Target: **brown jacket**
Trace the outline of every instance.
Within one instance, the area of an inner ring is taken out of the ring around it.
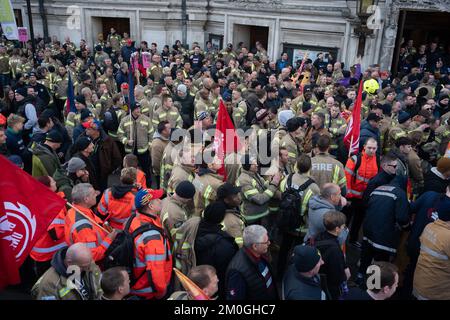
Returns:
[[[421,160],[417,154],[415,150],[412,149],[408,155],[408,158],[407,158],[411,182],[412,184],[414,194],[415,193],[414,191],[418,190],[422,187],[423,187],[424,182],[424,178],[422,169]]]
[[[151,147],[151,156],[153,173],[157,176],[159,176],[160,175],[162,159],[165,148],[168,145],[169,141],[158,134],[157,135],[153,140]]]
[[[303,150],[306,154],[307,153],[311,152],[312,148],[312,137],[315,132],[318,132],[320,136],[321,135],[328,135],[331,139],[331,136],[327,129],[323,127],[323,128],[318,129],[318,130],[313,127],[311,127],[307,129],[303,143]]]
[[[107,135],[102,130],[101,138],[96,147],[99,154],[100,172],[99,176],[101,180],[99,181],[107,181],[109,175],[116,169],[120,167],[122,163],[122,159],[121,154],[116,143],[112,139],[112,138]]]
[[[421,244],[421,249],[414,276],[413,293],[418,299],[439,300],[450,300],[450,225],[439,219],[434,222],[427,225],[424,230],[420,238]]]

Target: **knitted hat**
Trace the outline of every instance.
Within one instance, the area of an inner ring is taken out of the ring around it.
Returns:
[[[82,151],[86,149],[92,142],[92,141],[89,137],[83,136],[81,136],[76,140],[75,145],[75,150],[78,151]]]
[[[67,168],[68,173],[74,173],[79,170],[86,168],[86,166],[85,162],[81,159],[77,157],[74,157],[70,159],[68,163]]]
[[[17,94],[19,94],[24,97],[27,97],[27,89],[24,87],[20,87],[16,89],[15,92]]]
[[[437,165],[437,170],[441,173],[445,173],[450,171],[450,158],[446,157],[442,157],[438,160]]]
[[[81,122],[84,122],[87,118],[92,117],[93,119],[93,116],[92,112],[88,109],[83,109],[80,113],[80,118]]]
[[[190,182],[186,180],[179,183],[175,190],[175,193],[182,198],[189,199],[193,198],[195,194],[196,191],[194,185]]]
[[[81,104],[86,105],[86,101],[84,96],[83,95],[79,95],[75,97],[75,101]]]
[[[132,104],[131,104],[130,108],[132,112],[133,111],[136,109],[141,107],[140,103],[136,102]]]
[[[312,104],[308,102],[304,101],[306,102],[303,102],[302,107],[302,112],[305,112],[303,113],[307,112],[312,109]]]
[[[367,118],[367,121],[371,121],[372,120],[377,122],[381,120],[381,119],[377,114],[372,112],[371,114],[370,112]]]
[[[345,99],[343,102],[343,103],[347,109],[350,107],[353,102],[353,100],[348,98],[349,99]]]
[[[186,94],[187,90],[187,89],[186,85],[182,84],[180,84],[179,86],[178,84],[177,91],[183,92],[182,93]]]
[[[135,208],[138,209],[142,208],[149,204],[151,200],[158,199],[159,199],[163,196],[164,192],[164,190],[160,189],[155,189],[157,190],[151,189],[142,189],[137,192],[137,193],[135,197]]]
[[[399,113],[398,118],[398,122],[401,124],[405,123],[405,122],[411,118],[410,114],[407,112],[405,112],[403,111]]]
[[[383,114],[387,115],[391,114],[392,110],[392,106],[389,104],[387,103],[382,105]]]
[[[300,123],[297,118],[292,118],[287,121],[286,126],[288,132],[292,132],[296,131],[300,127]]]
[[[320,253],[316,247],[299,245],[294,248],[294,266],[298,272],[308,272],[312,270],[317,264],[321,258]]]
[[[278,119],[279,123],[283,126],[286,126],[287,121],[295,116],[293,111],[291,110],[283,110],[278,113]]]
[[[210,204],[206,207],[203,213],[203,220],[208,223],[215,224],[220,224],[224,219],[226,211],[226,207],[225,203],[221,201],[217,201]]]
[[[63,143],[63,138],[61,134],[58,131],[54,130],[50,130],[46,135],[46,141],[48,141],[56,143]]]

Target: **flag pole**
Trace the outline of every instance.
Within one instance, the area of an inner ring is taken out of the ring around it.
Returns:
[[[82,212],[71,204],[70,202],[66,202],[67,205],[71,208],[75,210],[76,212],[80,214],[92,223],[98,227],[102,230],[107,233],[109,233],[113,230],[108,230],[101,226],[92,219],[91,218],[87,216]]]
[[[349,148],[348,157],[350,157],[352,148],[353,140],[354,137],[352,133],[350,147]]]

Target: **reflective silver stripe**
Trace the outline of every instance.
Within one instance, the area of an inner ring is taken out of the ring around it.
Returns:
[[[53,224],[64,225],[65,223],[64,219],[54,219],[52,223]]]
[[[363,193],[364,192],[359,192],[355,190],[351,189],[350,190],[349,188],[348,193],[351,193],[357,195],[362,195]]]
[[[414,287],[413,290],[412,294],[419,300],[430,300],[420,295]]]
[[[47,248],[42,248],[34,247],[32,250],[37,253],[48,253],[56,251],[62,248],[67,247],[67,244],[64,242],[57,245]]]
[[[120,219],[112,217],[109,219],[111,220],[118,223],[125,223],[128,219],[129,218]]]
[[[370,179],[367,179],[357,174],[356,177],[358,179],[363,181],[364,182],[368,183]]]
[[[263,271],[262,273],[263,277],[265,277],[269,271],[268,267],[266,265],[266,267]]]
[[[156,235],[160,235],[161,234],[157,231],[153,230],[150,230],[145,232],[137,239],[136,243],[137,247],[140,243],[142,243],[144,238],[148,236]]]
[[[135,261],[135,267],[137,268],[144,267],[147,265],[138,258],[136,258]]]
[[[145,261],[162,261],[166,259],[166,255],[164,254],[150,254],[145,256]]]
[[[97,244],[94,242],[86,242],[85,244],[88,248],[92,249],[97,247]]]
[[[153,291],[151,287],[146,288],[137,290],[131,290],[132,295],[133,294],[146,293],[153,293]]]
[[[396,253],[396,249],[390,248],[383,245],[382,245],[375,243],[369,239],[365,237],[363,237],[363,240],[366,240],[368,242],[375,248],[390,252],[395,253]]]
[[[109,205],[109,193],[110,189],[107,189],[104,194],[104,198],[106,206],[108,207]]]
[[[90,225],[92,228],[92,224],[86,219],[82,219],[73,224],[70,231],[70,236],[71,244],[73,244],[74,243],[73,238],[73,231],[79,226],[86,223]]]
[[[421,246],[421,250],[430,255],[438,259],[443,260],[449,260],[449,257],[434,250],[422,244]]]
[[[353,175],[354,173],[354,171],[346,167],[345,168],[344,170],[348,172],[349,174]]]
[[[390,197],[394,199],[395,201],[397,198],[397,196],[393,194],[385,192],[379,191],[374,191],[371,193],[371,197],[373,195],[377,195]]]
[[[107,250],[109,248],[110,244],[106,241],[102,241],[101,246],[104,246]]]

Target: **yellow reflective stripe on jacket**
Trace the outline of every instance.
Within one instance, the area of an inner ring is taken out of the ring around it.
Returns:
[[[252,189],[245,191],[244,194],[245,197],[248,198],[255,195],[259,193],[257,189]]]
[[[269,189],[267,189],[263,192],[266,194],[270,197],[273,197],[274,193]]]

